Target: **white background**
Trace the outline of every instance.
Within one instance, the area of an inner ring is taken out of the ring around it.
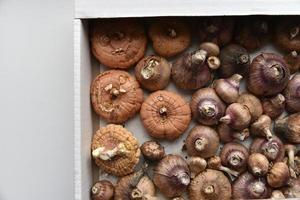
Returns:
[[[73,57],[73,0],[0,0],[0,200],[73,200]]]

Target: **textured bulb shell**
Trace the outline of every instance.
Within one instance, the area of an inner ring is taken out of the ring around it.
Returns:
[[[164,89],[168,85],[170,78],[171,73],[171,69],[170,65],[167,60],[162,57],[152,55],[146,57],[139,61],[135,68],[135,75],[140,84],[145,88],[151,91],[155,91],[157,90]]]
[[[221,77],[228,78],[234,74],[237,73],[242,75],[248,70],[250,62],[250,57],[248,51],[243,47],[239,45],[235,44],[231,44],[226,46],[221,50],[220,56],[221,66],[219,70]]]
[[[155,138],[162,139],[173,140],[179,137],[187,129],[189,124],[191,120],[191,111],[188,103],[182,97],[175,93],[169,91],[161,90],[151,94],[144,102],[141,107],[140,116],[143,124],[149,134],[150,135]]]
[[[294,113],[296,114],[292,114],[282,119],[278,119],[275,123],[275,132],[276,132],[284,136],[289,142],[293,143],[300,144],[300,113]]]
[[[145,141],[140,148],[142,153],[145,158],[151,161],[161,160],[165,155],[165,151],[163,146],[159,143],[155,141]]]
[[[252,125],[251,123],[250,131],[252,135],[257,136],[264,137],[268,139],[270,139],[272,138],[272,134],[271,130],[272,122],[271,118],[267,115],[261,115]]]
[[[207,126],[198,125],[193,128],[189,133],[185,141],[185,144],[188,155],[193,156],[199,156],[203,158],[208,158],[216,154],[217,151],[219,146],[219,139],[218,135],[215,130]],[[197,141],[199,141],[201,148],[197,148]]]
[[[263,113],[267,115],[272,119],[276,119],[278,117],[284,112],[285,106],[285,98],[282,94],[278,94],[278,95],[270,97],[264,98],[262,100]]]
[[[291,113],[300,112],[300,74],[296,74],[289,82],[283,93],[285,97],[286,101],[286,110]]]
[[[226,143],[223,147],[220,153],[220,156],[222,165],[223,165],[231,169],[241,172],[245,171],[247,168],[247,162],[249,155],[248,149],[243,145],[235,142],[230,142],[232,143]]]
[[[177,155],[168,155],[162,159],[157,165],[154,170],[154,175],[153,180],[156,186],[165,196],[170,198],[180,196],[186,189],[190,182],[190,172],[187,164],[185,160],[181,157]]]
[[[254,58],[250,66],[247,82],[247,86],[250,91],[256,95],[261,96],[270,96],[275,95],[281,92],[287,85],[289,80],[290,74],[287,64],[281,56],[271,53],[262,53]]]
[[[149,36],[153,43],[153,47],[155,52],[160,55],[164,57],[171,57],[176,55],[184,51],[189,45],[191,41],[191,33],[189,28],[185,22],[174,18],[161,18],[163,19],[158,19],[153,22],[150,26],[149,31]]]
[[[300,19],[298,16],[292,17],[289,16],[288,18],[284,17],[278,22],[276,28],[274,36],[275,43],[281,49],[289,52],[294,50],[296,51],[300,51],[300,35],[299,31],[300,25],[299,19]]]
[[[269,198],[271,194],[271,190],[268,186],[264,178],[255,178],[251,173],[247,172],[246,172],[242,174],[232,183],[233,199],[264,199]]]
[[[281,189],[286,198],[300,198],[300,177],[299,177],[295,179],[290,179],[290,180],[288,184],[288,186],[284,187]]]
[[[263,111],[262,105],[260,100],[255,96],[253,94],[247,93],[242,93],[237,100],[237,102],[247,107],[248,108],[251,115],[251,122],[253,122],[255,121],[262,115]]]
[[[207,166],[207,163],[205,159],[200,157],[192,157],[194,156],[190,157],[187,160],[187,161],[191,174],[191,178],[193,178],[201,172],[205,170]]]
[[[211,79],[211,74],[208,66],[206,62],[202,61],[199,61],[198,58],[194,58],[199,54],[199,50],[196,51],[187,53],[186,53],[181,56],[175,60],[172,64],[172,70],[171,72],[172,78],[177,87],[187,90],[194,90],[203,87],[208,84]]]
[[[250,152],[251,154],[256,153],[260,153],[266,156],[268,160],[273,162],[273,163],[282,161],[284,157],[285,152],[284,151],[284,147],[282,142],[278,137],[274,136],[273,136],[271,140],[268,141],[267,139],[263,138],[255,138],[252,143],[250,148]]]
[[[91,101],[94,109],[97,114],[105,120],[110,123],[115,123],[119,124],[124,122],[135,115],[140,109],[141,105],[143,101],[143,92],[138,83],[130,74],[124,71],[118,70],[110,70],[102,73],[96,77],[91,86]]]
[[[96,182],[92,188],[92,192],[91,190],[92,195],[91,196],[92,200],[112,200],[114,195],[114,187],[112,183],[110,181],[106,180],[103,180]]]
[[[248,159],[248,168],[249,170],[254,176],[259,177],[266,175],[269,169],[269,162],[267,158],[262,154],[258,153],[254,153],[250,155]]]
[[[188,193],[190,200],[230,200],[231,198],[231,185],[228,179],[222,172],[215,170],[213,170],[209,169],[201,173],[192,180],[190,185],[189,188]]]
[[[233,18],[229,17],[202,17],[204,18],[200,18],[200,19],[198,27],[198,34],[200,42],[212,42],[220,46],[223,46],[229,43],[232,39],[233,34],[234,22]]]
[[[112,174],[116,176],[123,176],[132,173],[139,160],[141,152],[140,151],[138,142],[136,138],[126,129],[119,125],[110,124],[105,127],[100,128],[93,137],[92,142],[92,151],[98,148],[102,147],[108,150],[112,150],[120,144],[124,144],[127,152],[123,155],[117,155],[112,159],[104,160],[99,158],[95,158],[96,164],[107,173]]]
[[[249,129],[247,128],[241,131],[237,131],[231,128],[231,127],[224,123],[220,123],[217,128],[217,130],[220,140],[222,143],[226,143],[231,142],[235,140],[243,141],[247,139],[249,136]]]
[[[300,67],[300,55],[295,51],[293,51],[288,54],[284,56],[284,59],[288,65],[291,75],[292,74],[298,71],[299,71]]]
[[[91,27],[91,47],[93,55],[103,64],[111,68],[120,68],[124,69],[128,68],[138,62],[144,55],[146,50],[147,42],[147,38],[143,27],[139,24],[137,20],[131,19],[102,19],[100,20],[95,20]]]
[[[220,118],[224,115],[225,109],[225,105],[220,98],[219,98],[214,89],[210,88],[202,88],[193,94],[190,106],[192,111],[193,117],[195,119],[200,123],[206,125],[214,125],[218,123]]]
[[[240,80],[241,82],[242,76],[238,74],[235,74],[230,77],[231,78],[223,79],[218,79],[214,81],[213,86],[216,92],[221,98],[224,101],[229,104],[232,103],[236,102],[239,96]]]
[[[274,164],[270,170],[267,176],[267,181],[270,186],[276,188],[282,187],[286,185],[287,184],[290,177],[289,170],[288,166],[283,162],[278,162]]]

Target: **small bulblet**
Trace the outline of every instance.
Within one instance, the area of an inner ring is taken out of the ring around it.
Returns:
[[[284,136],[289,142],[293,143],[300,144],[300,113],[294,113],[282,119],[278,119],[275,123],[275,132],[276,132]]]
[[[141,152],[140,151],[138,142],[136,138],[126,129],[119,125],[110,124],[105,127],[100,128],[93,137],[92,142],[92,155],[94,159],[96,164],[107,173],[112,174],[116,176],[123,176],[132,173],[139,160]]]
[[[248,127],[249,125],[251,120],[251,116],[248,108],[245,106],[239,103],[234,103],[232,104],[231,104],[227,107],[226,112],[224,117],[220,118],[220,121],[224,123],[229,125],[232,128],[236,130],[242,130]]]
[[[286,110],[291,113],[300,112],[300,74],[296,74],[289,82],[283,93],[285,97],[286,101]]]
[[[273,137],[271,130],[272,123],[271,118],[267,115],[261,115],[252,125],[251,123],[250,131],[252,135],[257,136],[264,137],[268,139],[269,140]]]
[[[170,78],[171,73],[171,69],[170,65],[167,60],[162,57],[152,55],[146,57],[139,61],[135,68],[135,75],[140,84],[145,88],[151,91],[155,91],[157,90],[164,89],[168,85]]]
[[[215,155],[218,149],[219,145],[219,139],[218,135],[215,130],[207,126],[198,125],[193,128],[190,132],[185,141],[185,145],[188,155],[193,156],[199,156],[203,158],[207,158],[212,156]]]
[[[203,50],[195,50],[197,51],[186,53],[184,54],[175,60],[172,64],[172,73],[171,71],[172,78],[177,87],[187,90],[194,90],[203,87],[208,84],[211,79],[211,73],[207,64],[206,60],[207,56],[207,52]]]
[[[192,180],[190,185],[189,188],[188,193],[190,200],[230,200],[231,198],[231,192],[232,190],[231,185],[228,179],[222,172],[215,170],[213,170],[209,169],[201,173]]]
[[[247,86],[249,90],[256,95],[261,96],[270,96],[275,95],[281,92],[287,85],[290,77],[290,73],[287,64],[281,56],[271,53],[262,53],[254,58],[250,66],[247,82]]]
[[[221,66],[219,70],[221,77],[228,78],[234,74],[238,73],[242,75],[248,70],[250,62],[250,58],[249,54],[245,48],[239,45],[233,44],[232,44],[225,46],[221,51],[220,56]]]
[[[149,135],[155,138],[161,139],[174,140],[178,138],[188,127],[191,120],[191,112],[189,104],[182,97],[177,94],[173,92],[163,90],[159,90],[151,94],[144,102],[141,107],[140,116],[143,124]]]
[[[251,122],[253,122],[255,121],[262,115],[263,111],[262,105],[260,99],[257,98],[257,97],[250,93],[246,93],[246,92],[240,95],[237,101],[237,103],[239,103],[247,107],[251,115]]]
[[[224,101],[229,104],[232,103],[236,102],[239,96],[240,80],[241,82],[242,76],[238,74],[235,74],[230,77],[231,78],[223,79],[218,79],[214,81],[213,86],[216,92],[221,98]]]
[[[267,181],[270,186],[276,188],[282,187],[286,185],[287,184],[290,177],[289,170],[288,166],[283,162],[278,162],[274,164],[270,170],[267,176]]]
[[[247,148],[241,144],[233,142],[229,143],[226,143],[223,147],[220,153],[220,156],[222,164],[223,165],[231,169],[241,172],[245,171],[247,168],[247,160],[248,162],[249,153]]]
[[[200,123],[206,125],[214,125],[218,123],[220,118],[224,115],[225,109],[225,105],[222,101],[217,95],[214,89],[210,88],[202,88],[193,94],[190,106],[192,111],[193,117],[195,119]]]
[[[120,124],[124,122],[135,115],[140,109],[141,105],[143,101],[143,92],[135,78],[128,73],[124,71],[118,70],[109,70],[102,73],[96,77],[91,86],[91,100],[93,107],[95,111],[99,116],[105,120],[110,123],[115,123]]]
[[[192,157],[194,156],[190,157],[187,160],[187,161],[191,174],[191,178],[193,178],[201,172],[205,170],[207,166],[207,163],[205,159],[200,157]]]
[[[278,137],[274,136],[273,135],[272,139],[268,140],[265,138],[255,138],[252,143],[250,147],[250,152],[251,154],[256,153],[260,153],[267,157],[267,158],[270,162],[272,161],[273,163],[282,161],[284,157],[284,146],[282,142]]]
[[[148,142],[144,142],[140,148],[143,155],[147,160],[154,161],[161,160],[165,155],[165,151],[163,146],[159,143],[155,141],[146,141]]]
[[[248,159],[248,168],[249,170],[254,176],[259,177],[263,176],[267,174],[269,169],[269,162],[267,158],[262,154],[258,153],[254,153],[250,155]]]
[[[265,178],[258,178],[254,177],[251,173],[247,172],[245,172],[236,179],[232,185],[233,189],[233,199],[266,199],[270,197],[271,193],[271,189],[267,184]]]
[[[155,168],[154,171],[154,175],[153,179],[154,183],[157,187],[165,196],[170,198],[179,196],[184,193],[184,192],[190,183],[190,172],[187,164],[185,160],[181,157],[177,155],[168,155],[162,159]]]
[[[276,119],[278,117],[284,112],[285,106],[285,98],[282,94],[278,94],[275,96],[264,98],[262,100],[263,113],[267,115],[272,119]]]
[[[91,190],[91,196],[92,200],[112,200],[114,195],[114,188],[113,184],[110,181],[106,180],[102,180],[95,183]]]

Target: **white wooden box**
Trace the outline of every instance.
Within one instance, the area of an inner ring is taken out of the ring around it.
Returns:
[[[90,200],[90,189],[92,185],[99,177],[98,169],[94,164],[91,155],[90,146],[93,133],[105,122],[100,121],[92,109],[90,101],[90,85],[92,81],[104,68],[95,60],[91,54],[89,44],[89,21],[94,18],[142,17],[165,16],[211,16],[234,15],[255,15],[259,14],[274,15],[300,15],[300,0],[206,0],[188,0],[184,1],[180,0],[131,0],[126,1],[122,0],[107,1],[101,0],[76,0],[75,7],[74,30],[74,104],[74,111],[75,131],[74,135],[75,149],[74,153],[75,185],[75,200]],[[126,127],[138,138],[141,143],[149,138],[142,126],[138,114],[135,118],[126,122]],[[163,142],[166,147],[168,153],[181,153],[181,148],[187,132],[173,143]],[[171,83],[168,90],[174,90],[182,94],[189,100],[190,95],[186,95],[176,89]],[[265,47],[266,51],[274,51],[268,47]],[[192,123],[188,129],[192,128]],[[148,53],[147,54],[151,53],[151,49]]]

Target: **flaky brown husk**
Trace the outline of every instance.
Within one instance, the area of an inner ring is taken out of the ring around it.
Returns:
[[[267,115],[272,119],[276,119],[277,118],[284,112],[285,106],[285,98],[282,94],[278,94],[278,95],[265,98],[264,98],[261,100],[263,109],[263,113]]]
[[[285,97],[286,103],[286,110],[291,113],[300,112],[300,74],[296,74],[289,82],[283,93]]]
[[[181,56],[175,60],[172,64],[172,69],[171,73],[172,79],[177,87],[187,90],[193,90],[201,88],[208,84],[212,77],[211,73],[207,64],[205,61],[201,62],[196,59],[194,59],[196,53],[197,55],[198,49],[197,51],[191,52],[186,53]]]
[[[230,200],[231,198],[231,185],[228,179],[222,172],[215,170],[207,169],[207,170],[201,173],[192,180],[189,189],[188,193],[190,200]]]
[[[92,188],[91,195],[92,200],[112,200],[114,195],[114,187],[112,183],[110,181],[106,180],[102,180],[97,182],[96,182]]]
[[[275,32],[274,36],[275,44],[277,44],[278,47],[285,51],[289,52],[294,50],[296,51],[300,51],[300,32],[298,32],[298,34],[293,37],[292,38],[291,32],[293,32],[292,28],[293,29],[296,28],[300,28],[300,21],[299,23],[300,18],[297,16],[293,16],[295,17],[282,17],[282,19],[278,21]]]
[[[135,115],[140,109],[141,105],[143,101],[143,92],[135,78],[128,73],[124,71],[118,70],[109,70],[102,73],[96,77],[91,86],[90,92],[92,105],[95,111],[99,116],[105,120],[110,123],[115,123],[119,124],[124,122]]]
[[[220,46],[223,46],[227,44],[232,40],[233,34],[234,22],[233,18],[229,17],[204,17],[200,19],[198,27],[198,34],[200,42],[212,42]]]
[[[188,166],[186,162],[181,156],[175,155],[168,155],[162,159],[157,165],[154,170],[154,175],[153,179],[154,183],[157,187],[165,196],[170,198],[180,196],[187,188],[190,182],[190,172]]]
[[[151,91],[155,91],[157,90],[164,89],[168,85],[170,78],[171,73],[171,69],[170,65],[167,60],[162,57],[152,55],[146,57],[139,61],[135,68],[135,75],[140,84],[145,88]]]
[[[276,132],[284,136],[289,142],[293,143],[300,144],[300,113],[294,113],[282,119],[278,119],[275,123],[275,132]]]
[[[191,111],[188,103],[180,96],[176,93],[164,90],[160,90],[151,94],[144,102],[141,107],[140,116],[143,124],[149,135],[155,138],[162,139],[173,140],[179,137],[187,129],[189,124],[191,120]]]
[[[255,138],[252,143],[250,147],[250,153],[260,153],[264,155],[268,158],[268,160],[273,162],[273,163],[282,161],[284,157],[285,152],[284,151],[284,147],[282,142],[278,137],[274,136],[273,136],[271,140],[268,141],[267,139],[263,138]],[[271,153],[270,150],[274,150],[275,149],[274,153]]]
[[[245,171],[247,168],[247,163],[249,155],[248,149],[243,145],[235,142],[229,142],[231,143],[226,143],[221,150],[220,155],[221,160],[222,164],[223,165],[227,167],[236,171],[241,172]],[[238,164],[234,165],[233,166],[233,162],[235,162]]]
[[[160,55],[164,57],[171,57],[176,55],[184,51],[189,45],[191,41],[191,34],[189,26],[181,20],[174,18],[160,18],[162,19],[157,19],[151,23],[149,30],[149,36],[153,43],[153,47],[155,52]]]
[[[274,188],[278,188],[287,185],[288,181],[290,177],[289,169],[287,165],[283,162],[278,162],[274,164],[268,173],[267,177],[267,181],[270,186]]]
[[[260,96],[270,96],[275,95],[281,92],[287,85],[290,77],[290,73],[287,64],[282,57],[276,54],[272,53],[262,53],[254,58],[250,66],[247,81],[247,86],[249,90],[254,94]]]
[[[262,115],[263,111],[262,105],[260,100],[254,95],[250,93],[242,93],[237,100],[237,102],[241,104],[246,106],[248,108],[251,115],[251,122],[253,122],[255,121]]]
[[[219,98],[214,89],[210,88],[202,88],[193,94],[190,106],[192,111],[193,117],[195,119],[200,123],[206,125],[213,125],[218,124],[220,118],[224,115],[225,111],[225,105],[220,98]]]
[[[249,172],[251,172],[254,176],[259,177],[266,175],[269,169],[269,162],[268,160],[263,154],[259,153],[254,153],[250,155],[248,159],[248,168]]]
[[[203,158],[208,158],[216,154],[219,144],[219,138],[215,130],[207,126],[198,125],[193,128],[189,133],[185,141],[185,144],[187,152],[190,156],[199,156]],[[196,144],[199,139],[199,145],[203,145],[201,146],[202,148],[201,149],[197,148],[197,144]]]
[[[99,19],[92,22],[91,29],[91,47],[93,55],[103,64],[111,68],[120,68],[124,69],[128,68],[138,62],[144,55],[146,50],[147,42],[147,38],[143,27],[139,24],[137,20],[133,19]]]
[[[107,160],[103,160],[100,158],[94,158],[97,165],[107,173],[112,174],[116,176],[123,176],[132,173],[139,160],[141,152],[140,151],[138,142],[136,138],[126,129],[119,125],[110,124],[105,127],[100,128],[93,137],[92,141],[92,145],[91,147],[92,151],[98,148],[103,147],[108,150],[111,150],[118,146],[121,142],[123,144],[127,152],[122,155],[117,155],[112,158]]]
[[[271,189],[267,184],[265,178],[255,178],[251,173],[247,172],[241,174],[234,182],[232,185],[232,193],[233,199],[262,199],[269,198],[271,195]]]

